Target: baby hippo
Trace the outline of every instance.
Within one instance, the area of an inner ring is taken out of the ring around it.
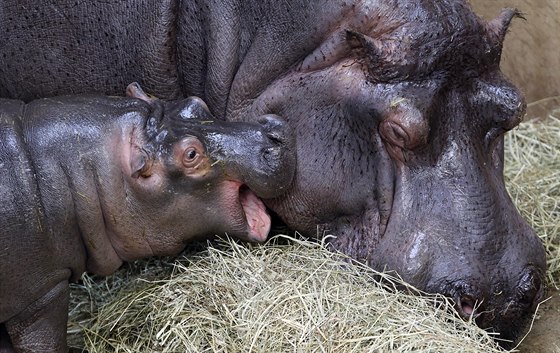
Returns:
[[[69,281],[76,281],[85,270],[103,276],[114,272],[123,262],[154,255],[174,255],[180,252],[188,241],[225,233],[250,241],[260,242],[266,239],[270,226],[270,218],[261,199],[277,197],[291,184],[295,169],[294,143],[285,123],[276,116],[264,116],[255,123],[224,122],[215,120],[204,103],[197,98],[166,102],[148,97],[135,83],[128,87],[129,97],[69,96],[37,100],[27,104],[16,100],[0,99],[0,267],[0,351],[31,352],[66,352],[66,328],[69,297]]]

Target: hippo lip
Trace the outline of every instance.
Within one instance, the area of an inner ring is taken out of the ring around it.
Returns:
[[[263,242],[267,237],[271,227],[271,219],[262,200],[252,191],[247,186],[243,185],[239,189],[239,201],[242,208],[247,226],[248,238],[252,241]]]
[[[221,204],[224,208],[225,222],[227,224],[224,230],[233,236],[241,238],[247,241],[256,242],[262,242],[266,240],[271,227],[271,219],[263,202],[251,188],[242,182],[237,180],[226,180],[223,185],[222,198]]]

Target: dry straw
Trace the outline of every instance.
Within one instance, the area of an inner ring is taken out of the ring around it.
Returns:
[[[391,283],[397,280],[382,274],[387,280],[383,285],[376,277],[377,273],[359,264],[350,264],[321,244],[291,239],[283,244],[275,238],[264,246],[245,246],[229,240],[215,245],[202,252],[177,260],[171,265],[163,265],[170,273],[157,280],[128,279],[133,281],[131,289],[125,286],[116,297],[101,308],[84,333],[89,352],[370,352],[443,352],[459,350],[465,352],[499,352],[490,336],[472,324],[466,323],[457,316],[448,302],[437,296],[421,296],[395,291]],[[159,271],[161,263],[153,260],[152,264]]]
[[[242,245],[229,239],[175,260],[156,259],[130,264],[113,276],[99,281],[84,275],[84,283],[74,286],[69,326],[71,346],[91,352],[408,352],[503,352],[486,332],[459,318],[448,302],[439,296],[411,294],[414,290],[396,292],[393,285],[399,281],[386,275],[381,275],[362,265],[346,261],[342,255],[330,252],[325,245],[300,240],[278,237],[261,246]],[[560,277],[559,226],[556,222],[559,212],[560,112],[553,112],[546,121],[524,123],[506,138],[507,158],[506,179],[513,198],[522,210],[523,214],[538,231],[546,245],[550,264],[548,275],[551,284],[557,283]]]

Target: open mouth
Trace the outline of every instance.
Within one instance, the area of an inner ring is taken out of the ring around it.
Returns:
[[[456,304],[459,310],[459,312],[463,318],[468,320],[472,317],[476,317],[475,312],[475,307],[476,303],[474,299],[472,297],[465,295],[467,296],[461,296],[456,302]]]
[[[247,225],[248,239],[249,241],[262,242],[266,240],[271,227],[271,220],[264,204],[247,186],[241,185],[239,189],[239,201],[244,213]]]

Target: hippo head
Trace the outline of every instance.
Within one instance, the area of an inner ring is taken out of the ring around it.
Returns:
[[[516,340],[543,295],[545,252],[539,238],[517,211],[506,191],[503,178],[504,134],[521,122],[526,104],[520,92],[505,79],[499,68],[502,43],[508,24],[518,12],[506,9],[495,21],[487,23],[476,16],[463,1],[421,1],[360,2],[350,6],[337,2],[301,15],[301,22],[317,17],[321,26],[313,27],[312,43],[301,44],[288,35],[284,36],[297,54],[289,59],[281,55],[277,57],[287,72],[269,81],[266,87],[243,74],[244,66],[240,68],[237,76],[245,79],[234,82],[228,106],[232,119],[244,119],[237,114],[254,115],[272,113],[285,117],[297,133],[297,168],[294,185],[287,193],[266,203],[292,227],[308,234],[334,234],[332,245],[379,270],[391,270],[422,290],[442,293],[454,299],[458,310],[464,318],[474,317],[481,327],[500,333],[500,339]],[[249,62],[257,44],[253,44],[243,63]],[[266,39],[259,37],[260,43],[269,50]],[[253,93],[246,87],[256,87]]]
[[[261,199],[276,197],[284,192],[291,183],[295,167],[293,152],[293,138],[283,120],[271,115],[263,116],[256,123],[226,122],[214,119],[202,99],[191,97],[183,100],[166,102],[148,97],[136,83],[127,88],[128,95],[147,101],[151,107],[144,131],[134,131],[131,141],[130,153],[125,155],[125,179],[129,186],[130,208],[140,222],[146,219],[145,237],[150,253],[134,250],[135,243],[139,241],[133,237],[122,240],[118,252],[124,260],[151,255],[172,255],[182,250],[186,242],[198,238],[224,233],[250,241],[260,242],[266,239],[272,222]]]

